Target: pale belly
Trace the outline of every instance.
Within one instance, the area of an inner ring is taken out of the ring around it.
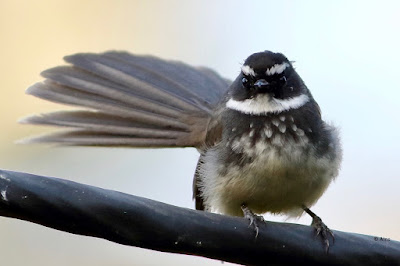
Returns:
[[[337,174],[338,162],[331,160],[327,157],[318,158],[311,154],[306,155],[302,154],[302,149],[288,149],[279,151],[272,147],[265,148],[257,154],[256,159],[244,166],[238,167],[233,163],[228,167],[224,169],[223,164],[215,159],[219,150],[214,150],[205,155],[204,163],[201,168],[202,178],[201,188],[204,201],[209,210],[231,215],[242,216],[241,205],[246,204],[253,212],[261,214],[266,212],[286,214],[290,216],[298,216],[303,213],[302,205],[310,207],[317,201]]]

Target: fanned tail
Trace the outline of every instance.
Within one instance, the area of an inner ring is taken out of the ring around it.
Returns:
[[[109,52],[101,54],[78,54],[64,57],[73,66],[61,66],[46,70],[41,74],[47,79],[28,88],[27,93],[49,101],[86,108],[78,111],[63,111],[31,116],[21,120],[22,123],[58,126],[70,128],[64,131],[32,138],[25,141],[30,143],[35,142],[41,142],[60,143],[66,145],[101,146],[162,147],[199,147],[204,141],[207,128],[213,110],[221,99],[229,86],[229,82],[210,69],[193,67],[177,61],[168,61],[149,56],[138,56],[123,52]]]

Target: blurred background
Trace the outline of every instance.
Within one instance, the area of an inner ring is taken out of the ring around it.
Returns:
[[[333,122],[341,128],[344,151],[344,159],[340,175],[313,209],[332,229],[375,235],[400,241],[399,151],[400,147],[399,99],[400,95],[398,65],[400,58],[399,18],[400,6],[397,1],[224,1],[104,1],[100,0],[38,1],[0,0],[0,168],[62,178],[141,196],[184,207],[193,208],[191,197],[192,177],[198,156],[195,149],[140,150],[116,148],[58,148],[42,145],[18,145],[13,143],[18,139],[45,132],[48,128],[17,125],[16,120],[30,114],[65,108],[23,94],[26,88],[41,79],[39,73],[43,70],[63,63],[62,56],[79,52],[99,52],[109,50],[126,50],[134,53],[156,55],[163,58],[181,60],[192,64],[212,67],[225,77],[232,79],[239,73],[241,64],[249,54],[267,49],[284,53],[291,60],[321,106],[324,118]],[[219,261],[190,256],[169,254],[120,245],[99,239],[72,235],[16,219],[0,218],[0,253],[3,265],[222,265]],[[307,216],[289,222],[309,224],[312,220]],[[267,216],[268,220],[285,221],[285,217]]]

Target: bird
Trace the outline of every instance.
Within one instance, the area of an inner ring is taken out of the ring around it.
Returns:
[[[329,237],[334,238],[333,233],[311,209],[339,173],[342,156],[341,142],[338,128],[322,120],[320,107],[290,61],[281,53],[262,51],[250,55],[241,66],[237,78],[232,81],[223,77],[210,68],[190,65],[179,61],[162,59],[151,55],[137,55],[123,51],[109,51],[102,53],[80,53],[64,57],[68,65],[54,67],[41,73],[45,80],[36,83],[27,89],[26,93],[52,102],[81,107],[77,110],[61,111],[28,116],[22,119],[20,123],[59,126],[64,130],[27,139],[24,143],[52,143],[77,146],[103,146],[147,148],[193,147],[200,153],[193,181],[193,197],[196,209],[247,218],[258,236],[259,227],[264,221],[262,214],[268,213],[299,217],[305,212],[311,216],[314,229],[328,252],[330,244]]]

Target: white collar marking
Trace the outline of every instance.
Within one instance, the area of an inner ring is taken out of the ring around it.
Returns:
[[[256,76],[256,74],[254,70],[254,68],[253,70],[250,66],[246,65],[243,65],[241,69],[244,75],[247,75]]]
[[[296,109],[304,105],[309,101],[309,97],[304,94],[291,98],[285,99],[277,99],[270,96],[266,94],[258,94],[255,98],[249,99],[242,101],[238,101],[231,98],[226,104],[227,108],[238,111],[242,113],[254,115],[264,115],[270,113],[280,113],[292,109]]]
[[[270,68],[266,70],[266,75],[270,76],[276,74],[281,74],[286,68],[290,66],[288,63],[285,62],[281,64],[276,64]]]

